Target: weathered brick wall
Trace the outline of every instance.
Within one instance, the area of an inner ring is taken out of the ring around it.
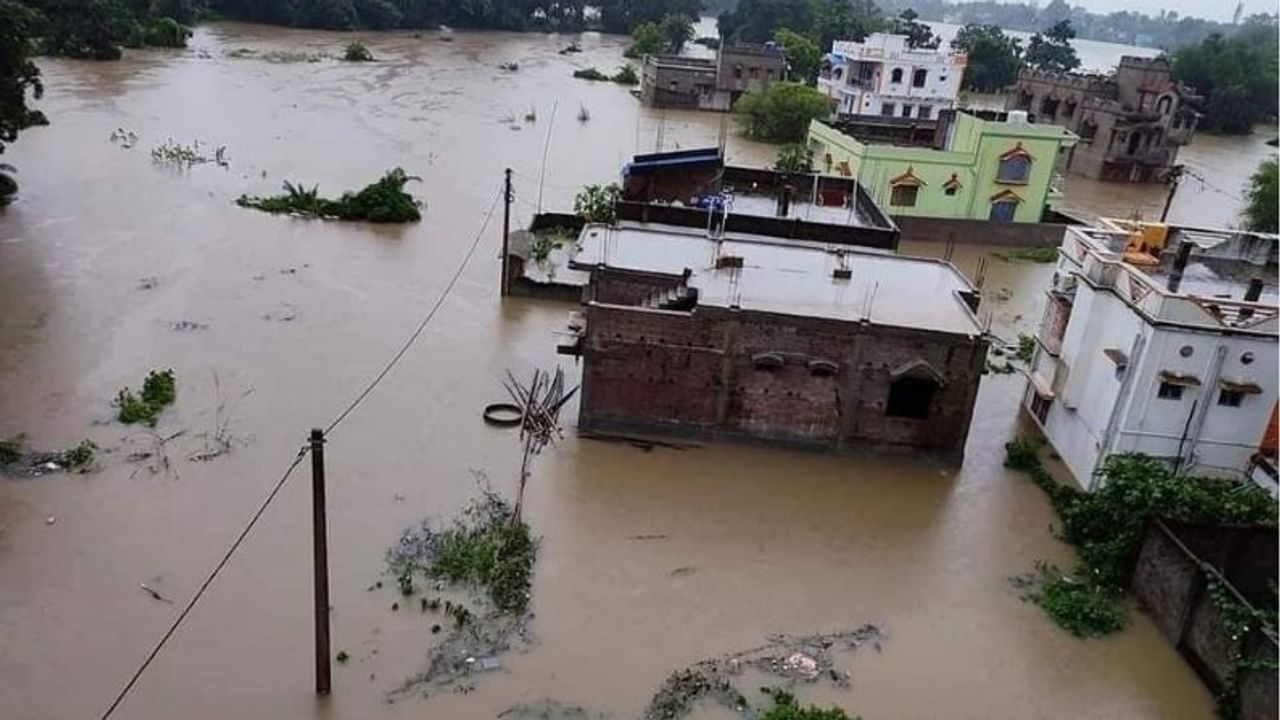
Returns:
[[[602,268],[593,269],[592,281],[589,287],[590,299],[600,303],[623,305],[639,305],[657,291],[678,287],[684,279],[680,276],[655,273],[641,273]]]
[[[692,434],[769,440],[834,450],[862,448],[919,449],[957,460],[961,458],[986,352],[985,339],[810,318],[704,308],[688,314],[589,305],[580,426],[588,430],[606,429],[667,430]],[[921,358],[940,371],[947,381],[935,394],[929,419],[918,420],[884,416],[894,369]],[[752,358],[767,353],[782,361],[780,366],[761,366]],[[833,375],[810,366],[815,361],[835,364]]]

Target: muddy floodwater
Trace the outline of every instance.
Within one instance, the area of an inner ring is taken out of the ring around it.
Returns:
[[[503,166],[516,172],[516,225],[538,208],[567,209],[577,185],[611,180],[633,151],[715,142],[720,116],[644,111],[623,87],[570,79],[573,67],[620,65],[624,39],[585,34],[581,55],[559,55],[569,37],[458,32],[452,40],[401,33],[365,37],[379,63],[299,62],[301,54],[335,54],[353,36],[230,25],[200,27],[187,51],[131,52],[117,64],[42,60],[50,127],[28,130],[3,158],[20,169],[21,197],[0,219],[0,437],[24,431],[33,447],[59,450],[90,437],[102,447],[97,472],[0,481],[0,715],[9,720],[99,717],[294,458],[310,427],[327,425],[381,367],[442,291],[495,201]],[[771,632],[828,632],[872,622],[885,632],[881,652],[861,652],[846,662],[851,688],[815,687],[805,699],[837,703],[867,718],[1201,718],[1211,716],[1212,698],[1144,616],[1113,638],[1085,642],[1067,636],[1019,598],[1006,579],[1041,558],[1069,564],[1071,552],[1051,535],[1052,512],[1038,489],[1001,467],[1002,445],[1016,430],[1020,375],[989,376],[983,381],[964,466],[958,470],[894,459],[846,458],[728,446],[649,451],[568,437],[539,460],[528,490],[527,518],[541,540],[532,604],[534,642],[476,680],[474,691],[387,699],[387,692],[423,668],[433,637],[417,608],[393,611],[394,589],[368,589],[383,577],[384,553],[404,529],[425,516],[448,518],[475,495],[477,471],[510,493],[520,454],[513,434],[481,423],[480,408],[503,398],[501,376],[561,363],[576,380],[576,366],[553,352],[568,306],[497,298],[499,212],[443,308],[401,364],[328,439],[332,649],[348,653],[327,700],[312,695],[310,496],[307,473],[297,473],[116,713],[119,718],[486,718],[516,703],[551,698],[634,719],[667,673],[697,660],[757,645]],[[423,223],[383,228],[282,218],[235,207],[236,196],[274,191],[287,179],[333,194],[361,186],[396,165],[423,179],[409,188],[428,203]],[[999,261],[982,248],[958,248],[953,259],[967,273],[988,258],[986,291],[998,333],[1032,329],[1050,266]],[[151,436],[113,422],[111,400],[153,367],[176,370],[179,397]],[[153,165],[149,149],[168,140],[225,148],[230,163],[179,170]],[[773,150],[732,138],[727,149],[734,163],[768,163]],[[193,460],[220,427],[234,449],[210,461]],[[136,144],[109,139],[117,128],[137,136]]]

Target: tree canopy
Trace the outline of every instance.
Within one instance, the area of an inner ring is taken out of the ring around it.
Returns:
[[[1049,72],[1069,72],[1079,67],[1081,62],[1070,42],[1077,35],[1069,20],[1061,20],[1042,33],[1037,33],[1031,38],[1025,54],[1025,61],[1030,67]]]
[[[1253,231],[1275,233],[1280,231],[1280,219],[1278,219],[1278,210],[1280,202],[1280,165],[1274,157],[1261,163],[1256,171],[1251,177],[1246,192],[1247,205],[1244,211],[1245,228]]]
[[[721,35],[729,41],[762,43],[771,40],[777,28],[787,28],[797,33],[808,36],[822,50],[828,48],[834,39],[861,41],[869,34],[887,27],[873,0],[741,0],[735,10],[721,14],[717,22]]]
[[[912,9],[908,9],[901,12],[898,16],[890,22],[889,28],[892,33],[907,36],[906,46],[913,49],[937,49],[941,42],[941,38],[935,36],[928,25],[918,21],[918,14]]]
[[[780,28],[775,31],[773,38],[779,48],[781,48],[788,61],[791,79],[811,85],[815,83],[822,60],[822,52],[810,37],[801,34],[787,28]]]
[[[817,90],[801,83],[775,82],[761,90],[748,93],[738,100],[733,110],[741,116],[746,136],[753,139],[779,143],[798,142],[806,137],[811,120],[827,117],[831,111],[830,100]]]
[[[998,26],[969,24],[961,28],[951,43],[952,48],[967,53],[968,59],[962,82],[966,89],[981,92],[996,92],[1014,83],[1023,65],[1021,44],[1017,39],[1008,36]]]
[[[1250,133],[1253,125],[1277,114],[1277,73],[1278,36],[1276,26],[1258,23],[1247,27],[1228,39],[1215,33],[1200,43],[1178,51],[1173,58],[1173,77],[1195,89],[1203,98],[1200,109],[1205,114],[1198,127],[1206,130],[1238,134]]]
[[[16,140],[19,132],[30,125],[43,122],[43,115],[30,109],[27,104],[28,96],[39,98],[43,90],[38,69],[31,59],[34,53],[33,37],[38,19],[36,12],[15,0],[0,0],[0,153],[4,152],[6,145]],[[10,167],[0,163],[0,205],[7,204],[17,189],[17,183],[4,171]]]

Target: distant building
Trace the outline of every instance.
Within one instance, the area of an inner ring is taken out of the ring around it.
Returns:
[[[1067,231],[1042,322],[1025,399],[1026,408],[1082,487],[1091,490],[1102,461],[1113,453],[1138,452],[1163,459],[1176,469],[1197,474],[1261,477],[1268,474],[1254,472],[1257,463],[1268,463],[1273,485],[1276,447],[1274,436],[1278,377],[1277,236],[1108,220],[1103,228],[1071,228]]]
[[[835,102],[837,115],[869,115],[929,119],[941,111],[955,108],[967,59],[964,53],[907,48],[905,35],[873,33],[862,42],[835,41],[829,54],[825,57],[818,79],[818,88]]]
[[[893,215],[1032,223],[1040,222],[1050,201],[1060,198],[1059,158],[1077,141],[1073,134],[1059,126],[1028,123],[1024,114],[1011,113],[1005,121],[986,121],[966,112],[947,111],[938,119],[931,146],[919,147],[866,143],[843,131],[849,124],[812,121],[808,137],[816,169],[821,174],[856,178],[878,203]]]
[[[1008,108],[1027,111],[1038,124],[1062,124],[1081,138],[1068,158],[1068,171],[1094,179],[1131,182],[1162,182],[1176,163],[1178,148],[1190,141],[1200,116],[1189,103],[1194,97],[1189,90],[1172,79],[1169,61],[1165,57],[1145,58],[1124,56],[1113,76],[1088,75],[1023,70],[1007,99]]]
[[[650,106],[722,111],[728,111],[742,94],[760,89],[777,80],[786,79],[787,63],[781,51],[772,45],[731,44],[720,47],[716,60],[668,55],[646,56],[642,67],[640,95],[642,102]]]
[[[662,434],[682,437],[767,442],[832,451],[888,450],[935,456],[960,463],[989,346],[975,313],[979,294],[949,263],[851,247],[749,236],[709,236],[701,229],[624,224],[617,227],[588,224],[580,234],[574,266],[589,275],[571,352],[583,358],[579,427],[582,432]]]

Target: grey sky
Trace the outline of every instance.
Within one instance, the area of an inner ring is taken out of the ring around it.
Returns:
[[[1107,13],[1125,10],[1139,12],[1150,15],[1156,15],[1165,10],[1177,11],[1180,15],[1199,17],[1221,21],[1229,21],[1232,17],[1236,7],[1237,0],[1067,0],[1068,4],[1075,6],[1080,5],[1093,12]],[[1275,0],[1244,0],[1244,16],[1256,13],[1277,13],[1277,4]],[[1041,0],[1040,5],[1047,4],[1047,0]]]

